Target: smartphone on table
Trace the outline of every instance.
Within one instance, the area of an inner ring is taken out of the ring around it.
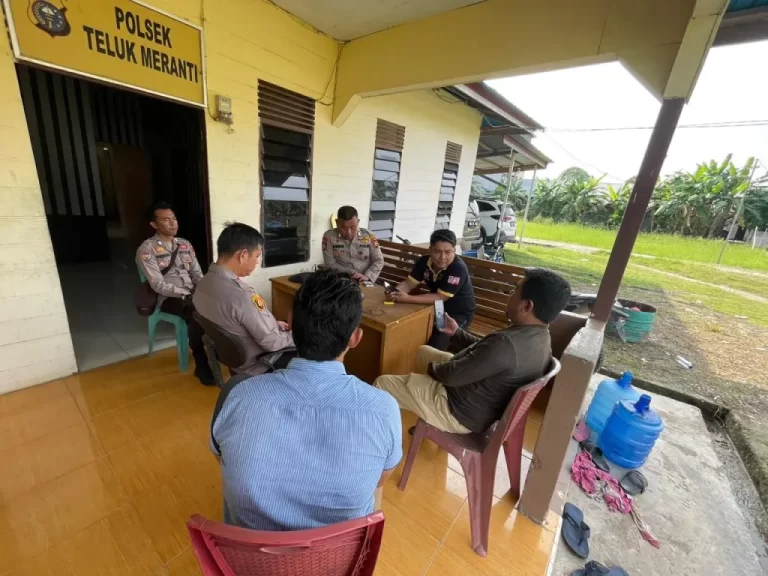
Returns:
[[[444,307],[444,302],[441,300],[437,300],[434,302],[435,314],[435,322],[437,329],[442,331],[446,326],[445,314]]]

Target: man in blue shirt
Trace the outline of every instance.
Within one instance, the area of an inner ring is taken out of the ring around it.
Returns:
[[[314,528],[362,517],[374,511],[374,492],[381,486],[402,457],[402,431],[399,407],[393,397],[346,373],[342,362],[347,351],[361,341],[362,294],[359,287],[349,276],[330,270],[322,270],[309,277],[298,290],[294,301],[292,327],[299,358],[292,360],[286,369],[246,379],[222,391],[212,423],[211,448],[220,459],[223,477],[224,521],[229,524],[260,530],[296,530]]]

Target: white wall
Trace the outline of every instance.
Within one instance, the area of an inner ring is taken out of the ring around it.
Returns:
[[[75,372],[76,366],[67,320],[26,121],[9,44],[5,38],[0,43],[0,393],[43,382]]]

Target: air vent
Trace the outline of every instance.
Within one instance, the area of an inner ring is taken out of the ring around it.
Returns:
[[[258,103],[259,117],[263,122],[284,128],[301,131],[307,133],[312,133],[314,127],[315,111],[315,101],[310,98],[289,90],[259,79],[258,86]]]

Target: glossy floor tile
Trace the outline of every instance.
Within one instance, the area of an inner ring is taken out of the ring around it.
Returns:
[[[59,270],[61,283],[77,364],[80,371],[90,370],[146,354],[148,350],[147,335],[147,319],[136,314],[133,304],[133,294],[138,277],[132,251],[113,246],[112,261],[105,262],[60,265]],[[174,327],[161,321],[156,332],[154,349],[158,350],[175,346]]]
[[[179,373],[174,350],[165,350],[150,357],[141,357],[0,397],[0,458],[6,470],[0,476],[0,576],[82,576],[99,575],[180,576],[200,574],[184,523],[195,512],[219,521],[221,516],[221,479],[218,464],[208,450],[210,415],[219,391],[199,385],[190,373]],[[543,526],[537,526],[516,511],[503,455],[498,461],[488,558],[481,558],[471,550],[466,482],[457,461],[428,441],[421,446],[405,492],[397,489],[403,462],[386,483],[382,505],[387,524],[375,576],[544,574],[553,544],[557,518],[554,514]],[[522,472],[524,482],[541,422],[541,412],[532,412],[526,426]],[[411,440],[406,430],[415,423],[414,415],[403,412],[404,452]]]

